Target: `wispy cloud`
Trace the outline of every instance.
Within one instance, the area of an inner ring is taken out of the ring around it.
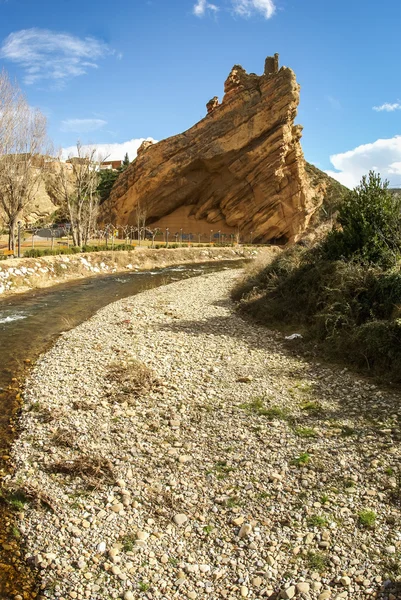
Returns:
[[[333,110],[339,110],[341,109],[341,105],[340,101],[336,98],[330,95],[326,96],[328,102]]]
[[[261,14],[266,19],[270,19],[275,14],[276,10],[275,0],[230,0],[230,8],[231,12],[244,18],[248,18],[254,15]],[[219,6],[210,3],[206,0],[197,0],[195,5],[193,7],[193,14],[199,17],[203,17],[208,10],[215,13],[220,10]]]
[[[95,131],[100,129],[104,127],[107,123],[107,121],[100,119],[92,118],[94,119],[71,119],[63,120],[60,127],[61,131],[66,132],[70,132],[83,133]]]
[[[399,185],[401,180],[401,135],[397,135],[392,138],[386,139],[379,139],[374,142],[358,146],[354,149],[349,151],[330,156],[330,160],[336,171],[329,170],[325,172],[348,187],[353,188],[359,183],[362,176],[367,174],[370,169],[380,173],[383,178],[388,178],[391,185]]]
[[[401,110],[401,103],[397,102],[395,103],[385,103],[379,106],[374,106],[373,109],[374,110],[378,112],[382,112],[383,111],[388,112],[392,112],[397,110]]]
[[[199,17],[200,17],[204,16],[207,11],[209,10],[216,13],[220,9],[215,5],[210,3],[205,0],[197,0],[197,1],[193,8],[193,14]]]
[[[233,4],[234,12],[239,15],[243,17],[249,17],[256,13],[261,13],[265,19],[269,19],[275,14],[276,10],[276,6],[274,0],[233,0]]]
[[[107,160],[122,160],[127,152],[131,161],[137,156],[137,150],[145,139],[145,138],[140,138],[138,139],[132,139],[125,142],[108,144],[106,143],[95,144],[82,147],[84,151],[88,150],[95,149],[99,157],[107,157]],[[62,149],[62,155],[65,160],[68,157],[77,155],[77,150],[76,146],[71,146]],[[146,141],[157,142],[152,138],[146,138]]]
[[[36,28],[32,28],[11,33],[3,42],[0,51],[0,58],[16,63],[25,70],[24,82],[29,85],[44,80],[49,80],[56,83],[57,87],[62,87],[68,79],[86,74],[89,69],[98,69],[98,60],[108,54],[115,54],[105,43],[92,37],[79,38],[71,34]]]

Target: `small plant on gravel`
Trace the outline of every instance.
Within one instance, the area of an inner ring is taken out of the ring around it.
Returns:
[[[18,511],[22,511],[29,500],[27,496],[24,492],[20,490],[14,491],[0,490],[0,498],[7,504],[12,508]]]
[[[301,410],[306,411],[310,413],[321,413],[323,409],[320,403],[316,401],[304,401],[306,402],[302,402],[300,406]]]
[[[59,582],[55,579],[50,579],[44,582],[44,590],[49,593],[54,593],[59,585]]]
[[[347,425],[343,425],[341,428],[341,436],[344,437],[350,437],[356,434],[356,430],[353,428]]]
[[[250,414],[254,414],[267,417],[270,420],[287,420],[289,416],[288,410],[275,405],[268,407],[265,406],[265,402],[263,397],[255,397],[249,402],[240,404],[240,407]]]
[[[308,526],[315,527],[323,527],[327,526],[328,522],[326,518],[322,516],[318,515],[312,515],[307,518],[307,522]]]
[[[134,550],[136,537],[134,534],[126,534],[121,538],[121,542],[124,552],[131,552]]]
[[[229,466],[226,461],[217,461],[211,470],[209,470],[206,474],[215,473],[218,479],[225,479],[231,472],[235,471],[235,467]]]
[[[307,394],[311,392],[312,390],[312,385],[310,382],[304,381],[296,381],[293,385],[293,386],[289,388],[289,392],[293,397],[299,394]]]
[[[364,510],[359,512],[358,517],[359,524],[363,527],[369,529],[373,529],[375,525],[376,521],[376,516],[375,512],[368,510]]]
[[[40,412],[41,408],[41,406],[40,402],[33,402],[29,405],[28,410],[31,412]]]
[[[140,582],[138,583],[140,591],[145,592],[149,590],[150,586],[150,584],[146,582]]]
[[[320,499],[321,504],[323,504],[323,505],[328,503],[329,501],[329,496],[327,494],[323,494]]]
[[[233,508],[237,507],[241,505],[241,502],[239,498],[234,496],[227,499],[226,504],[227,508]]]
[[[207,535],[209,535],[213,530],[214,529],[213,526],[209,525],[207,525],[203,527],[203,532]]]
[[[306,554],[306,559],[305,561],[309,569],[316,571],[320,573],[324,572],[327,567],[328,563],[327,557],[323,553],[317,552],[317,553],[310,551]]]
[[[300,437],[305,438],[313,438],[317,437],[317,434],[314,428],[308,427],[303,427],[299,426],[294,429],[295,434]]]
[[[306,465],[309,464],[310,460],[310,456],[308,453],[304,452],[305,453],[302,453],[297,457],[292,460],[291,463],[292,464],[296,466],[301,467]]]
[[[19,530],[16,526],[12,526],[11,530],[11,534],[15,539],[19,540],[21,538],[21,534]]]
[[[391,467],[386,467],[384,471],[386,475],[390,476],[394,475],[395,472],[393,468]]]

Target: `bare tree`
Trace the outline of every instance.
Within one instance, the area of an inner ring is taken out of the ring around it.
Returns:
[[[88,243],[95,230],[99,201],[98,191],[99,177],[99,168],[104,160],[99,158],[95,148],[85,149],[78,141],[77,146],[77,157],[71,157],[68,163],[64,165],[60,156],[56,172],[49,177],[48,184],[48,191],[57,203],[65,206],[69,214],[73,244],[80,247]]]
[[[39,189],[46,163],[46,154],[48,145],[46,117],[37,109],[32,109],[16,83],[11,82],[4,69],[0,74],[0,206],[4,213],[7,226],[9,230],[9,250],[15,250],[16,225],[22,217],[24,211],[34,199]]]
[[[158,234],[160,233],[161,229],[159,228],[156,228],[152,229],[148,229],[149,233],[150,232],[152,239],[152,243],[151,247],[154,248],[155,243],[155,239]]]

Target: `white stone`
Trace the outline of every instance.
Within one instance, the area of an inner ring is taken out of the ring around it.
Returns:
[[[188,516],[182,513],[179,513],[174,516],[174,522],[179,526],[181,526],[185,524],[188,520]]]
[[[252,526],[249,524],[244,524],[240,529],[238,534],[240,538],[244,538],[248,536],[252,531]]]

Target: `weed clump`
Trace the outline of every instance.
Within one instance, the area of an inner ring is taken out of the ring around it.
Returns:
[[[320,572],[321,573],[325,571],[328,565],[328,560],[326,556],[322,553],[309,551],[306,557],[306,563],[309,569]]]
[[[358,520],[360,525],[361,526],[368,529],[373,529],[375,525],[376,521],[376,514],[372,511],[368,510],[364,510],[359,512],[358,516]]]
[[[310,461],[310,454],[306,452],[303,452],[297,457],[292,460],[290,464],[300,467],[306,466]]]
[[[115,363],[111,365],[106,376],[107,380],[116,384],[109,394],[113,400],[121,402],[128,401],[130,397],[134,399],[147,394],[160,385],[160,383],[154,372],[143,363],[135,359],[128,359],[130,360]]]
[[[316,430],[310,427],[303,427],[299,426],[294,429],[294,433],[299,437],[306,438],[316,438],[317,436]]]

